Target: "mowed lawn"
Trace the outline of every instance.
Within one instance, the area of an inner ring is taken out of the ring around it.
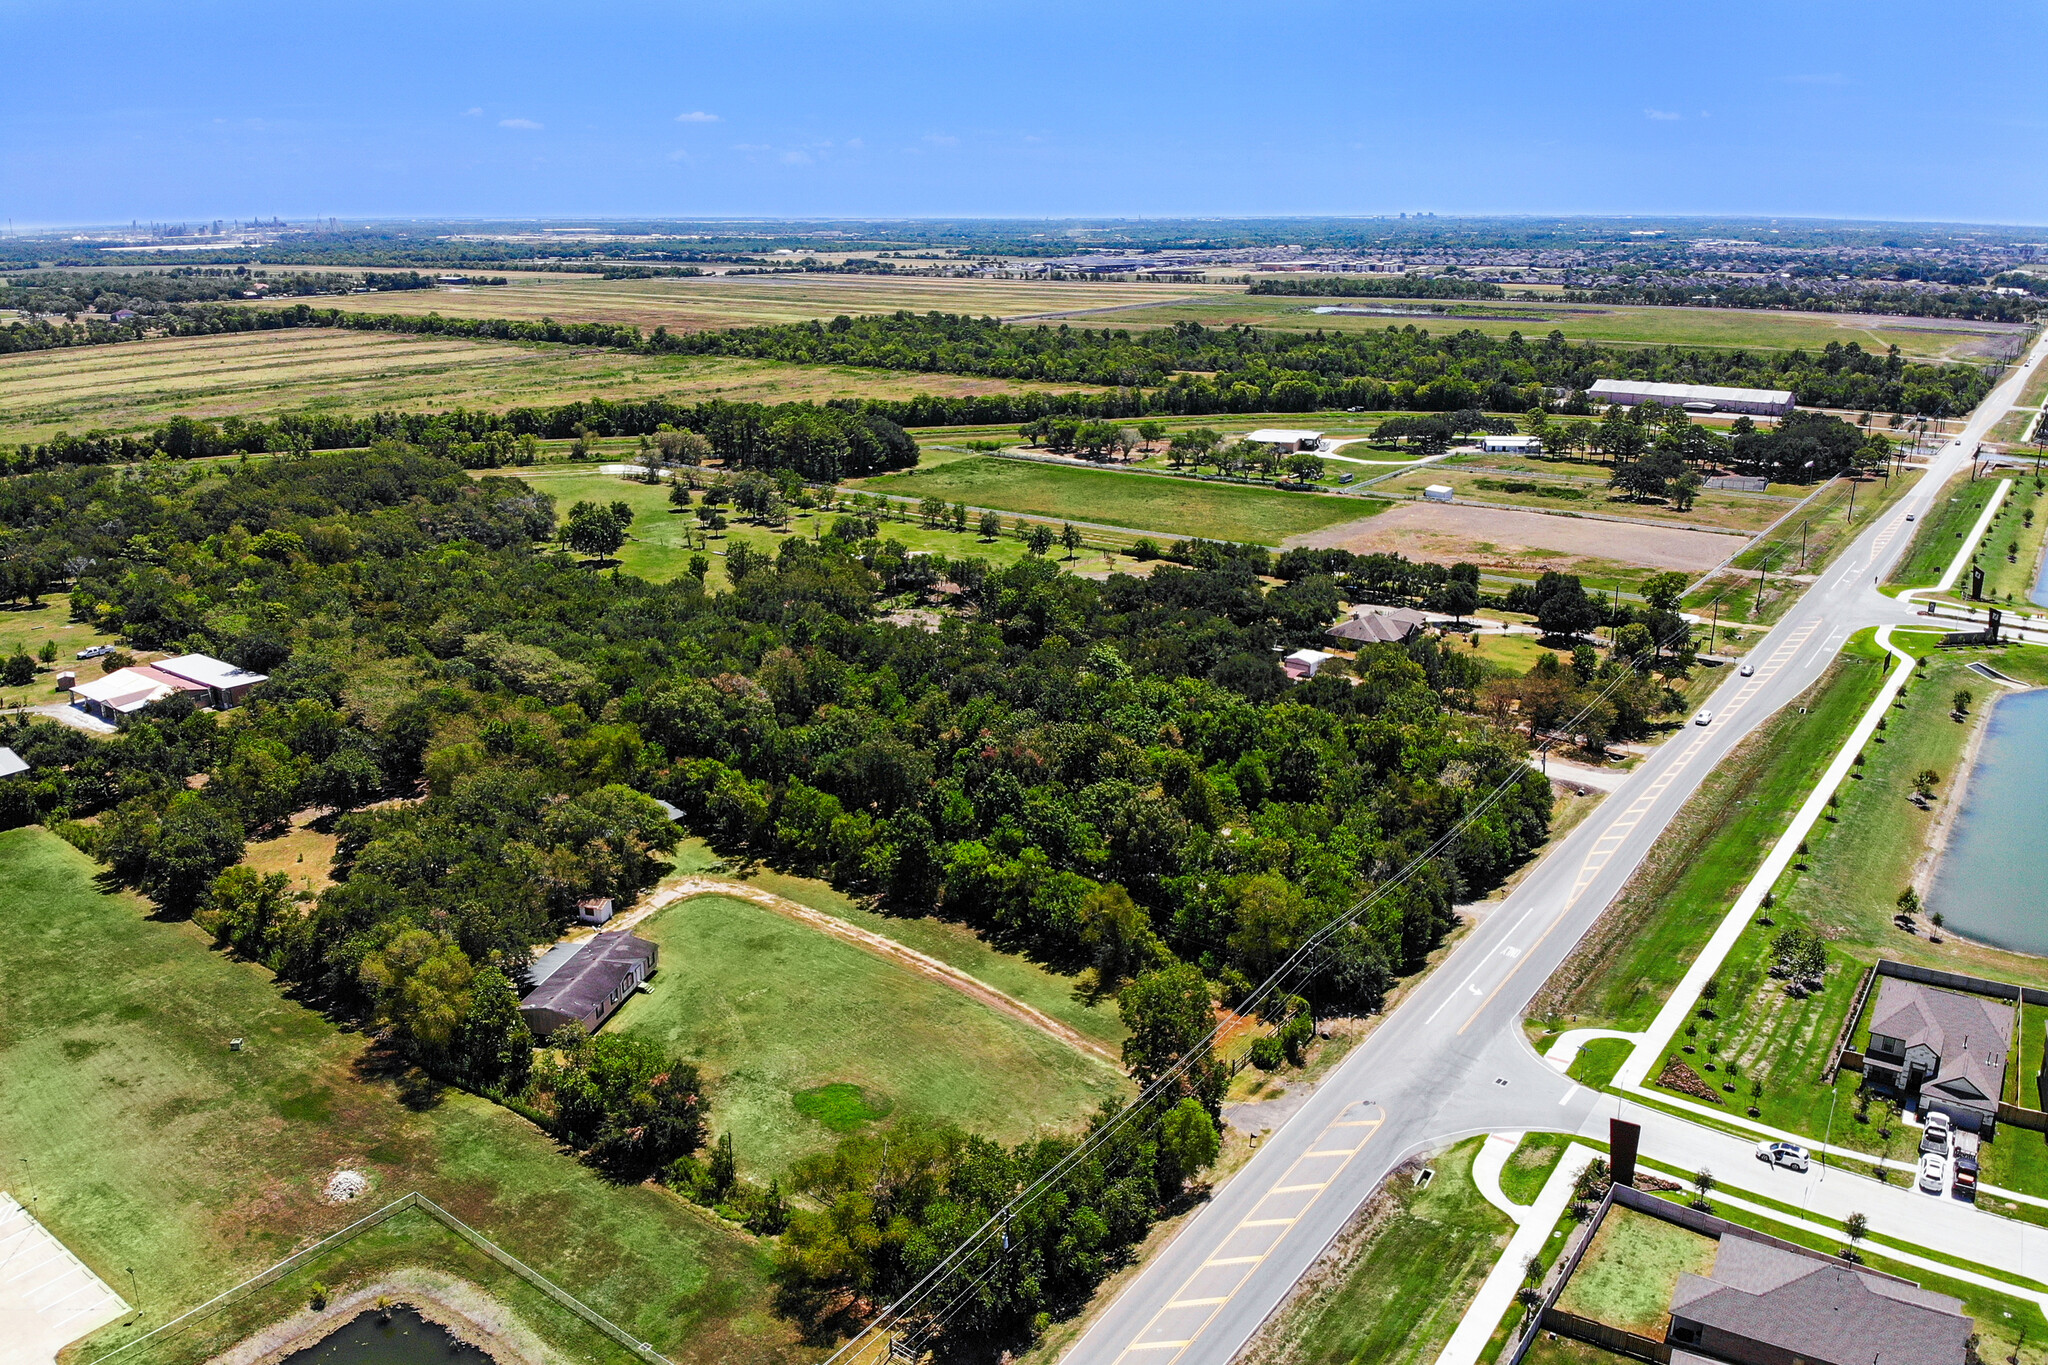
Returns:
[[[136,1327],[104,1329],[91,1353],[163,1322],[406,1191],[418,1189],[675,1360],[779,1361],[809,1358],[769,1308],[768,1253],[660,1189],[608,1184],[517,1115],[483,1100],[383,1075],[365,1038],[284,997],[264,970],[220,956],[191,924],[156,921],[138,900],[95,890],[95,865],[45,829],[0,832],[0,1135],[6,1186],[102,1277],[139,1302]],[[319,1198],[330,1173],[343,1164],[369,1174],[373,1186],[361,1202],[333,1207]]]
[[[662,396],[693,402],[717,399],[771,403],[850,397],[905,398],[925,394],[968,395],[1038,390],[1067,392],[1090,387],[824,366],[802,366],[734,357],[641,355],[594,348],[308,328],[49,350],[0,357],[0,441],[43,440],[58,429],[132,431],[149,428],[179,414],[215,420],[233,416],[267,420],[283,413],[500,409],[603,398],[617,401]]]
[[[652,1036],[705,1068],[715,1131],[732,1131],[741,1168],[765,1181],[798,1157],[830,1147],[839,1133],[798,1109],[799,1098],[832,1085],[858,1087],[872,1115],[944,1119],[1003,1142],[1076,1127],[1102,1100],[1125,1096],[1128,1082],[1109,1066],[901,966],[755,904],[720,896],[704,896],[672,904],[636,928],[661,946],[660,968],[648,992],[628,1000],[608,1027]]]
[[[1281,491],[1268,487],[1201,482],[1150,475],[1068,467],[984,456],[956,460],[931,470],[919,469],[868,479],[855,485],[867,491],[965,502],[968,506],[1128,528],[1178,537],[1196,537],[1275,546],[1287,537],[1374,515],[1392,505],[1378,500]]]
[[[1591,1245],[1557,1302],[1561,1310],[1639,1335],[1658,1336],[1668,1319],[1672,1292],[1681,1273],[1708,1274],[1714,1263],[1719,1243],[1714,1239],[1632,1209],[1611,1207]]]

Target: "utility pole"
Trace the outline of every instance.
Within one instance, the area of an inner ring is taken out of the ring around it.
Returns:
[[[1761,599],[1764,588],[1767,565],[1767,560],[1759,562],[1759,578],[1757,587],[1756,600],[1752,615],[1759,617],[1761,612]]]
[[[1719,594],[1712,602],[1713,612],[1713,619],[1710,628],[1710,638],[1708,654],[1712,655],[1715,651],[1715,640],[1718,627],[1718,610]]]
[[[1852,472],[1850,479],[1850,497],[1847,515],[1847,522],[1853,526],[1854,506],[1856,491],[1856,482]]]
[[[1801,523],[1802,538],[1801,543],[1800,564],[1802,573],[1806,565],[1807,549],[1807,536],[1810,519]]]

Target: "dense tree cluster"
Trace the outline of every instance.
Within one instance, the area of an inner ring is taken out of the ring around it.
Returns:
[[[832,1152],[798,1163],[791,1184],[819,1207],[792,1213],[777,1262],[782,1306],[820,1336],[857,1329],[877,1307],[907,1290],[987,1223],[1014,1196],[1073,1154],[1079,1139],[1047,1136],[1008,1148],[950,1127],[904,1124],[885,1135],[851,1137]],[[976,1346],[1015,1340],[1082,1308],[1102,1279],[1124,1261],[1157,1216],[1178,1206],[1185,1188],[1217,1156],[1218,1136],[1209,1112],[1192,1099],[1160,1103],[1118,1122],[1114,1108],[1098,1116],[1090,1130],[1116,1125],[1053,1191],[1027,1202],[967,1256],[950,1283],[971,1286],[959,1304],[948,1294],[901,1324],[947,1359],[973,1354]]]
[[[349,273],[271,272],[239,266],[132,273],[45,271],[13,276],[0,284],[0,308],[69,316],[89,312],[108,314],[124,309],[147,315],[164,311],[166,305],[239,300],[252,292],[271,297],[302,297],[349,293],[359,288],[381,291],[408,291],[434,288],[435,276],[414,271]]]
[[[1607,288],[1566,290],[1554,297],[1564,302],[1869,313],[2019,323],[2031,322],[2042,308],[2039,298],[2002,295],[1982,287],[1982,272],[1964,268],[1933,269],[1902,265],[1891,276],[1900,280],[1946,275],[1944,282],[1967,287],[1942,292],[1877,286],[1825,294],[1798,284],[1707,283],[1696,280],[1668,284],[1646,283]]]

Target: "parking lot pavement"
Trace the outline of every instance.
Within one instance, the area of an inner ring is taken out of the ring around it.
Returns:
[[[52,1365],[60,1348],[128,1312],[130,1306],[11,1196],[0,1191],[0,1365]]]

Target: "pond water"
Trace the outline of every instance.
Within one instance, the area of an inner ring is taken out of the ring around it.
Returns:
[[[1946,925],[1965,936],[2006,949],[2048,956],[2048,802],[2042,799],[2043,779],[2048,776],[2048,689],[2005,695],[1996,703],[1947,846],[1927,899],[1927,911],[1942,913]]]
[[[391,1309],[388,1322],[374,1309],[361,1314],[320,1341],[285,1358],[284,1365],[492,1365],[493,1357],[456,1339],[447,1330],[427,1320],[410,1307],[401,1306]]]

